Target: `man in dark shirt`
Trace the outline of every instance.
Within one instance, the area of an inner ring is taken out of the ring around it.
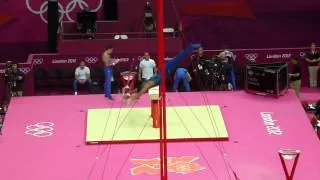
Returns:
[[[13,83],[12,86],[12,96],[22,96],[23,92],[23,88],[22,86],[24,77],[24,73],[19,70],[18,68],[18,64],[16,63],[15,62],[12,66]]]
[[[197,72],[203,70],[203,66],[205,66],[205,61],[211,59],[208,56],[204,55],[204,51],[202,47],[200,47],[197,52],[197,54],[192,56],[192,60],[193,60],[192,62],[194,66],[193,65],[194,71],[196,71]]]
[[[200,47],[198,50],[196,55],[193,55],[191,56],[192,60],[192,70],[196,76],[197,77],[198,87],[201,90],[207,89],[209,87],[205,87],[207,83],[206,82],[208,78],[205,71],[207,65],[206,61],[211,60],[212,59],[205,55],[204,56],[204,51],[203,47]]]
[[[317,79],[319,68],[320,59],[320,55],[319,52],[316,51],[316,47],[315,43],[312,43],[310,49],[310,53],[309,51],[306,55],[306,61],[308,62],[308,66],[309,76],[310,87],[314,88],[317,87]]]
[[[293,65],[293,67],[291,73],[289,73],[290,81],[291,81],[290,84],[291,88],[294,89],[295,92],[298,97],[299,97],[301,85],[301,70],[300,65],[298,61],[298,58],[294,58],[296,57],[292,58],[291,62]]]

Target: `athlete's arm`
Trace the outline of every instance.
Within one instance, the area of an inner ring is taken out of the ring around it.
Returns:
[[[106,52],[104,52],[102,57],[103,61],[104,62],[106,66],[113,66],[119,63],[121,61],[118,59],[111,59],[110,55]]]

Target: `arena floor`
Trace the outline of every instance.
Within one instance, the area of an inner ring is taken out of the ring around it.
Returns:
[[[88,109],[102,109],[149,108],[150,103],[147,95],[143,96],[133,107],[124,106],[121,102],[122,96],[115,96],[115,101],[109,101],[101,95],[82,95],[76,96],[65,95],[61,96],[42,96],[13,98],[6,117],[0,142],[0,179],[21,180],[103,180],[159,180],[159,143],[155,142],[141,143],[134,142],[91,145],[86,142]],[[191,106],[204,106],[215,105],[219,106],[227,132],[228,138],[221,140],[198,141],[195,139],[189,142],[172,142],[168,144],[169,169],[169,179],[176,180],[233,180],[237,178],[241,180],[281,180],[286,178],[278,154],[278,149],[300,149],[301,153],[294,180],[313,180],[320,179],[320,173],[316,164],[320,161],[318,154],[320,150],[320,144],[299,101],[291,91],[278,99],[253,95],[240,91],[236,92],[214,92],[168,93],[168,107]],[[190,115],[190,120],[196,122],[196,116]],[[205,127],[211,130],[216,127],[207,126]],[[185,125],[180,128],[185,130]],[[199,132],[204,129],[198,128]]]
[[[160,136],[160,128],[153,128],[153,121],[151,117],[150,107],[138,108],[132,107],[128,108],[123,108],[89,109],[87,117],[86,140],[89,143],[112,143],[131,142],[135,143],[140,142],[159,142]],[[220,107],[215,105],[209,106],[174,106],[168,107],[166,112],[167,116],[167,137],[168,141],[174,141],[178,142],[181,141],[210,140],[220,140],[227,139],[228,135],[221,112]]]

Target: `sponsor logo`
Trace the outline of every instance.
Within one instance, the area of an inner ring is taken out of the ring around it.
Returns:
[[[52,60],[52,64],[72,64],[77,63],[77,59],[75,58],[73,59],[54,59]]]
[[[271,55],[268,54],[266,58],[269,59],[284,59],[291,58],[292,54],[288,53],[290,54],[283,53],[285,54],[269,54]]]
[[[280,126],[277,125],[277,120],[274,120],[272,116],[274,114],[271,112],[261,112],[260,114],[262,118],[263,122],[266,127],[267,131],[269,135],[282,135],[283,133],[280,127]]]
[[[85,61],[90,64],[94,64],[97,63],[98,59],[98,57],[87,57],[86,56]]]
[[[199,171],[204,170],[205,168],[197,163],[193,162],[199,159],[199,157],[191,156],[183,156],[181,157],[168,157],[168,172],[180,174],[190,174]],[[160,158],[155,158],[151,159],[131,159],[131,162],[137,166],[131,169],[131,174],[134,175],[146,174],[151,175],[155,175],[160,174]]]
[[[253,63],[256,62],[257,57],[258,59],[259,54],[257,53],[247,53],[249,54],[245,54],[244,56],[248,61]]]
[[[59,18],[59,22],[61,22],[64,18],[65,16],[68,21],[74,21],[70,14],[76,9],[78,9],[78,7],[82,10],[86,7],[88,7],[88,3],[84,0],[69,0],[69,3],[68,1],[64,1],[64,2],[68,2],[65,6],[65,8],[59,1],[58,4]],[[43,3],[40,5],[39,9],[35,9],[34,6],[36,5],[32,5],[30,4],[35,4],[35,1],[29,0],[25,0],[25,3],[28,10],[32,13],[40,16],[41,20],[46,23],[47,23],[46,14],[48,11],[48,1],[46,0],[42,0]],[[99,3],[98,4],[94,9],[92,5],[90,5],[91,11],[96,12],[100,10],[102,6],[103,0],[99,0],[95,2]]]
[[[26,129],[25,134],[41,138],[42,137],[48,137],[53,135],[54,125],[54,123],[50,122],[42,122],[31,125],[26,126]]]
[[[34,58],[33,60],[33,64],[38,65],[43,63],[43,58]]]

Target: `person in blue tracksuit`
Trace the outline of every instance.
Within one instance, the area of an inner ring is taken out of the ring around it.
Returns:
[[[189,74],[187,69],[180,67],[178,68],[177,68],[174,79],[173,90],[175,93],[176,91],[177,93],[180,82],[183,82],[184,89],[187,93],[188,92],[191,90],[189,82],[190,82],[192,78],[191,78],[190,74]]]
[[[113,100],[113,98],[111,94],[111,81],[113,74],[113,72],[112,67],[116,65],[119,61],[120,60],[115,60],[111,58],[112,50],[113,52],[113,47],[109,46],[110,47],[107,47],[102,56],[102,60],[103,60],[105,66],[104,67],[105,82],[104,85],[105,97],[111,100]]]
[[[165,71],[166,77],[170,72],[174,72],[174,70],[176,70],[179,64],[188,57],[188,53],[189,55],[193,50],[197,49],[202,46],[199,44],[191,44],[186,48],[178,53],[176,57],[169,61],[165,66]],[[160,85],[161,81],[161,75],[162,74],[158,73],[157,74],[148,80],[143,84],[141,89],[138,93],[134,94],[131,96],[124,97],[130,101],[131,100],[139,99],[141,95],[142,95],[149,90],[149,89],[154,87]]]

